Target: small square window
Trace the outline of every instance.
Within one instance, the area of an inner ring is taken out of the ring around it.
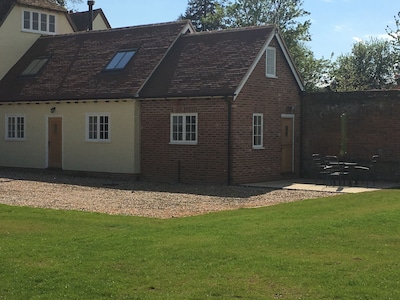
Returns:
[[[87,126],[86,137],[87,141],[102,142],[106,142],[110,141],[110,118],[109,114],[87,114],[87,118],[86,120]]]
[[[24,140],[25,138],[25,117],[21,115],[17,115],[15,116],[6,116],[6,140]]]
[[[24,76],[34,76],[38,74],[39,72],[47,62],[50,59],[47,57],[43,58],[39,58],[33,59],[31,63],[28,66],[22,73],[21,75]]]
[[[126,66],[131,60],[135,54],[137,50],[123,50],[125,51],[120,51],[116,53],[112,59],[107,65],[105,69],[107,71],[117,70],[121,70],[125,68]]]
[[[197,138],[198,122],[197,113],[190,113],[186,114],[171,114],[171,134],[170,141],[171,143],[192,144],[197,144]]]

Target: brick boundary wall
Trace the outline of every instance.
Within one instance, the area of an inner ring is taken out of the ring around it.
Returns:
[[[378,179],[398,182],[400,173],[400,90],[391,90],[389,91],[376,91],[333,93],[314,93],[304,95],[302,109],[302,176],[306,178],[313,176],[313,165],[311,157],[314,152],[323,155],[339,155],[341,139],[341,115],[346,114],[347,132],[347,152],[344,159],[353,160],[367,165],[374,154],[379,154],[379,160],[377,168]]]

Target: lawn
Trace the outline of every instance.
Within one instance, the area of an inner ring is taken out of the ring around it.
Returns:
[[[376,192],[338,196],[277,205],[271,207],[222,212],[193,217],[166,220],[121,216],[114,216],[92,213],[25,208],[0,205],[0,299],[246,299],[400,299],[400,191],[389,190]]]

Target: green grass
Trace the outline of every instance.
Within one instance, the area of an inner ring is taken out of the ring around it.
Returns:
[[[390,190],[378,192],[339,196],[278,205],[272,207],[223,212],[187,218],[163,220],[121,216],[113,216],[91,213],[24,208],[0,205],[0,299],[246,299],[400,299],[400,191]]]

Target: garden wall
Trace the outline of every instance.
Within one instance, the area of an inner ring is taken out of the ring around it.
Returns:
[[[331,92],[306,94],[303,99],[302,112],[302,177],[312,177],[312,154],[317,153],[324,155],[335,155],[340,156],[342,148],[347,151],[344,155],[346,160],[354,160],[361,163],[367,164],[374,154],[379,154],[378,173],[378,178],[382,180],[398,181],[400,173],[400,90],[393,90],[389,91],[373,91],[357,92],[335,93]],[[346,142],[341,146],[342,141]]]

